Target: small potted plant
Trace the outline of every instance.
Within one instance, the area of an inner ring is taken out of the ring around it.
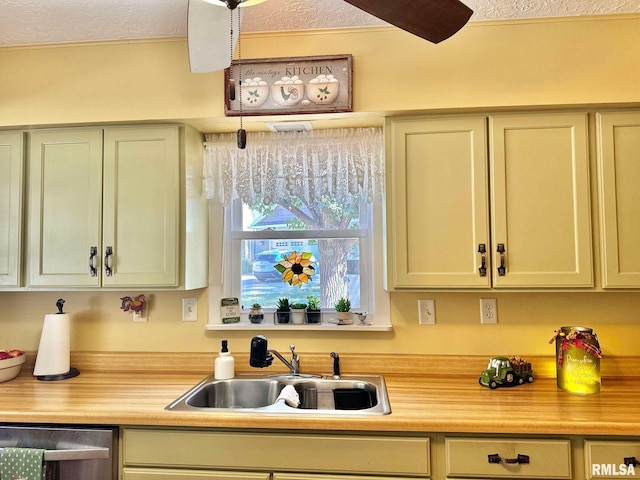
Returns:
[[[307,307],[307,304],[300,302],[295,303],[291,304],[291,323],[296,324],[303,324],[305,317],[305,311]]]
[[[276,319],[277,323],[283,324],[290,323],[290,316],[291,306],[288,298],[279,298],[276,303]]]
[[[313,324],[317,324],[321,323],[321,313],[319,299],[313,296],[307,296],[307,323]]]
[[[338,320],[343,321],[349,320],[351,316],[350,311],[351,307],[351,303],[349,299],[345,297],[341,297],[335,305],[335,309],[337,313]]]
[[[264,312],[260,304],[258,303],[254,303],[251,307],[250,311],[248,316],[251,323],[257,324],[261,323],[264,319]]]

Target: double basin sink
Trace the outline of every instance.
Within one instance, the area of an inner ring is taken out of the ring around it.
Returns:
[[[255,413],[316,414],[379,415],[389,414],[391,410],[383,377],[371,375],[344,375],[337,379],[329,376],[283,375],[270,376],[248,375],[241,375],[229,380],[217,380],[211,375],[166,407],[166,410],[188,412],[234,412]],[[299,397],[299,407],[289,406],[284,399],[278,399],[280,392],[289,385],[293,386]]]

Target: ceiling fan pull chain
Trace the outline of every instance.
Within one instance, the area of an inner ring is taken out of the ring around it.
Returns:
[[[241,33],[240,30],[241,14],[239,9],[237,9],[238,13],[237,15],[238,27],[238,41],[237,45],[238,49],[238,64],[239,96],[240,127],[237,133],[237,144],[239,149],[246,149],[246,131],[243,127],[243,112],[242,67]]]

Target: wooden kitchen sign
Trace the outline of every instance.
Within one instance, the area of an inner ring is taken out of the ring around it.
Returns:
[[[225,70],[225,116],[238,116],[352,112],[352,55],[335,55],[331,56],[294,57],[233,61],[230,67]]]

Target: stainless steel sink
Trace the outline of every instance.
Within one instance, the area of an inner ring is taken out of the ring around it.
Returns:
[[[200,412],[225,412],[264,413],[310,414],[384,415],[391,412],[383,376],[364,376],[344,375],[339,379],[298,375],[281,375],[273,376],[241,375],[229,380],[215,380],[213,376],[208,377],[166,407],[166,410]],[[300,405],[296,408],[287,405],[283,399],[276,401],[280,393],[288,385],[293,385],[300,398]]]

